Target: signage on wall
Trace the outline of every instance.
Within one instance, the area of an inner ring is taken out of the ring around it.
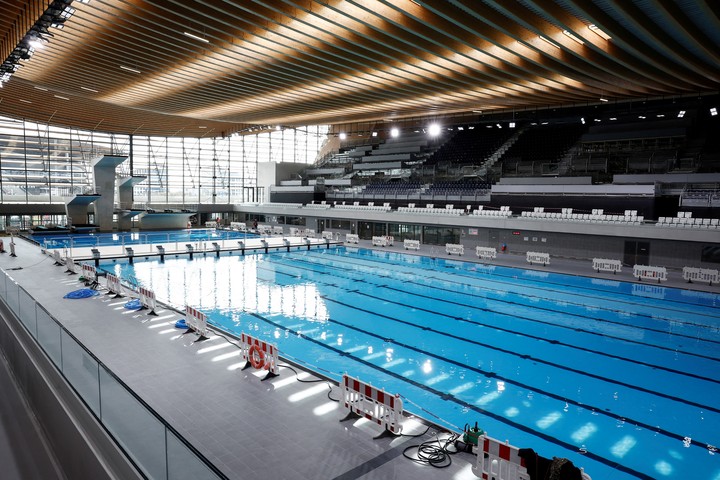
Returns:
[[[468,231],[468,235],[478,235],[478,229],[476,228],[469,228]]]

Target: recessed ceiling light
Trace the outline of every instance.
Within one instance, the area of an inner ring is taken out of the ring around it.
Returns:
[[[136,69],[132,68],[122,65],[121,65],[118,67],[124,70],[139,74],[142,73],[142,72]]]
[[[42,91],[48,91],[48,89],[42,87],[36,86],[34,86],[34,88]]]
[[[28,103],[32,103],[31,101],[23,99],[19,99],[20,102]]]
[[[96,93],[98,93],[98,91],[97,90],[82,86],[80,88],[84,90]]]
[[[206,126],[198,126],[198,128],[205,129],[208,127]]]
[[[54,95],[55,98],[66,100],[71,100],[67,97],[61,96],[58,95]]]
[[[199,41],[201,41],[205,43],[209,43],[210,41],[207,39],[191,33],[189,32],[183,32],[184,35]]]

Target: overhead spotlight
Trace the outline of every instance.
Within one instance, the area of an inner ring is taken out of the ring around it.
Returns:
[[[283,128],[279,125],[277,125],[275,128],[276,131],[279,131]]]
[[[470,130],[472,130],[476,127],[472,126],[469,126],[468,129]]]
[[[509,128],[515,128],[516,125],[515,122],[509,122]]]
[[[615,117],[610,117],[609,120],[611,121],[615,121],[618,119]]]
[[[434,137],[439,135],[441,131],[441,129],[440,125],[433,123],[435,124],[431,124],[428,128],[428,133],[429,135]]]
[[[464,129],[464,127],[460,126],[458,128],[459,131],[463,131]]]
[[[581,118],[581,123],[584,125],[586,123],[584,117]]]
[[[339,134],[339,138],[342,140],[345,140],[347,136],[346,133],[342,132]]]
[[[372,133],[372,137],[377,137],[378,133],[379,132],[373,131]]]
[[[594,122],[599,122],[597,123],[601,122],[601,119],[596,118],[595,120],[594,118]]]
[[[716,107],[712,107],[711,109],[710,107],[710,112],[711,116],[717,116],[717,109]]]
[[[496,124],[497,128],[502,129],[502,128],[501,124],[498,123]]]
[[[399,136],[399,132],[398,128],[393,127],[390,131],[391,137],[393,137],[394,138]]]
[[[609,100],[601,96],[599,100],[602,102],[608,102]]]
[[[642,115],[640,115],[639,114],[638,119],[646,119],[646,116]]]
[[[681,112],[680,110],[677,117],[679,118],[683,118],[686,112],[685,110],[681,110]]]

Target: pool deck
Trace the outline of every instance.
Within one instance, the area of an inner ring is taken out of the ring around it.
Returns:
[[[439,429],[431,425],[428,433],[418,438],[404,437],[372,439],[381,432],[379,427],[365,420],[340,423],[345,414],[341,406],[328,398],[338,399],[341,395],[339,388],[325,383],[301,383],[289,368],[280,368],[280,376],[262,382],[260,372],[251,369],[243,370],[238,349],[214,333],[207,341],[196,342],[193,334],[183,335],[173,325],[182,316],[171,310],[158,309],[156,318],[122,308],[127,299],[114,299],[105,295],[79,300],[65,300],[62,295],[82,287],[77,275],[68,275],[35,245],[20,239],[16,243],[17,258],[0,254],[0,265],[79,340],[159,414],[230,478],[311,479],[445,479],[462,480],[478,478],[470,471],[476,456],[463,453],[453,456],[449,468],[440,469],[414,463],[402,456],[407,446],[430,440]],[[486,264],[525,268],[633,282],[631,269],[618,274],[593,272],[589,261],[553,258],[549,266],[529,266],[523,255],[507,253]],[[422,246],[420,252],[407,252],[401,244],[381,249],[467,261],[479,261],[474,254],[449,257],[441,247]],[[663,285],[719,293],[720,287],[685,283],[679,271],[671,271]],[[405,418],[403,434],[423,433],[427,427],[420,419]],[[122,247],[100,247],[102,258],[125,257]],[[138,248],[137,257],[156,254],[156,247]],[[592,467],[587,469],[593,480],[608,480],[622,476],[593,475]],[[283,248],[282,237],[267,240],[269,246]],[[184,243],[166,253],[187,253]],[[93,258],[89,252],[73,252],[74,258]],[[317,379],[311,373],[299,371],[303,379]],[[361,240],[358,247],[371,248],[370,241]],[[259,238],[246,246],[262,248]],[[552,457],[554,452],[539,452],[543,456]],[[324,241],[317,241],[319,248],[324,248]],[[503,438],[502,431],[493,436]],[[304,239],[295,239],[301,246]]]

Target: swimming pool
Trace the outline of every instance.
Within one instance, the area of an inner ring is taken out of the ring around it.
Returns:
[[[595,479],[646,478],[720,480],[720,456],[716,451],[720,410],[716,401],[720,396],[720,297],[716,294],[407,255],[397,253],[340,247],[329,249],[252,255],[167,259],[164,264],[151,260],[100,265],[105,269],[154,289],[158,298],[182,308],[185,303],[202,309],[214,324],[237,334],[243,331],[278,344],[282,354],[337,380],[346,372],[406,398],[405,409],[455,429],[476,422],[492,436],[537,450],[543,456],[567,457]]]
[[[186,230],[172,230],[144,232],[99,233],[79,234],[64,234],[56,235],[46,234],[30,236],[31,239],[50,249],[60,248],[111,246],[116,245],[121,246],[143,244],[174,243],[225,240],[252,238],[256,238],[257,234],[226,230],[206,229],[188,229]]]

